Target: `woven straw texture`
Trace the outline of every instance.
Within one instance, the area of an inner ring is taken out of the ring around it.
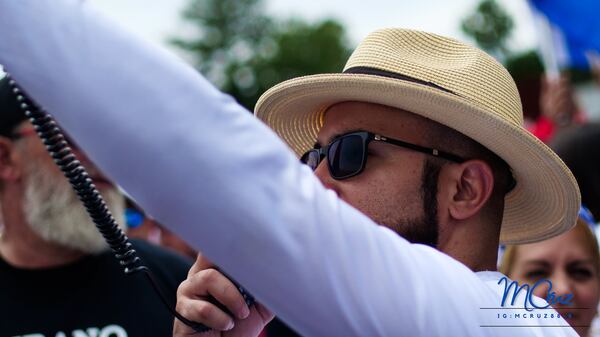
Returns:
[[[362,101],[386,105],[406,110],[446,125],[472,138],[496,153],[510,165],[517,183],[516,188],[507,195],[500,241],[509,244],[533,242],[549,238],[570,229],[575,223],[580,201],[579,191],[575,179],[560,159],[546,146],[524,129],[521,104],[515,84],[508,72],[493,58],[476,48],[455,40],[423,32],[400,29],[384,29],[370,34],[356,49],[346,64],[345,70],[358,67],[367,67],[401,75],[438,86],[446,90],[404,80],[373,75],[342,73],[306,76],[283,82],[267,91],[258,101],[255,111],[256,115],[274,129],[299,156],[312,146],[323,123],[325,110],[331,105],[345,101]]]

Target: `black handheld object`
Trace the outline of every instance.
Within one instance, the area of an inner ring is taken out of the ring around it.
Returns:
[[[198,332],[205,332],[211,329],[204,325],[187,319],[178,313],[169,303],[154,278],[149,268],[143,265],[135,250],[127,237],[119,227],[85,169],[74,155],[59,127],[50,115],[29,98],[17,84],[9,77],[9,84],[22,110],[34,126],[37,133],[42,140],[53,159],[63,172],[78,195],[88,213],[112,250],[117,259],[124,268],[125,274],[129,275],[140,272],[144,273],[162,302],[175,317]],[[249,306],[254,303],[254,298],[242,287],[233,281]]]

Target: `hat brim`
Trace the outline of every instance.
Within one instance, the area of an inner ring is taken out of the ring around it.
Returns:
[[[401,80],[371,75],[341,73],[306,76],[283,82],[267,91],[259,100],[254,113],[275,131],[299,156],[314,145],[318,131],[323,126],[325,110],[333,104],[346,101],[357,101],[375,103],[402,109],[430,119],[454,129],[472,138],[504,159],[509,165],[517,182],[516,187],[505,197],[505,207],[499,242],[506,244],[519,244],[540,241],[561,234],[575,225],[580,202],[579,190],[573,175],[555,153],[520,125],[510,123],[487,112],[480,106],[459,96],[428,86]]]

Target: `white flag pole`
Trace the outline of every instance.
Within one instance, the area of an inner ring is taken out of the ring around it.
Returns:
[[[538,47],[547,78],[550,80],[558,80],[560,77],[561,69],[568,65],[569,58],[564,38],[560,30],[553,26],[545,15],[537,10],[529,1],[527,1],[531,11],[534,20],[534,24],[538,38]]]

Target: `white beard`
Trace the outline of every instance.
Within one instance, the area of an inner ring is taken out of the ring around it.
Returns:
[[[38,159],[27,162],[26,170],[25,191],[23,209],[27,221],[31,229],[44,240],[69,248],[81,251],[90,254],[96,254],[108,248],[107,244],[86,211],[78,197],[67,180],[46,169],[47,164]],[[101,192],[106,204],[117,222],[124,228],[125,201],[123,196],[115,187]]]

